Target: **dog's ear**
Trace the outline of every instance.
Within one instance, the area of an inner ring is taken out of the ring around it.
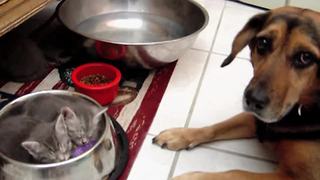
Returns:
[[[250,43],[250,42],[262,28],[268,18],[270,14],[270,12],[265,13],[256,15],[250,19],[240,32],[237,35],[234,40],[232,45],[232,49],[230,54],[224,61],[221,65],[221,67],[223,67],[231,63],[236,56],[244,47]]]

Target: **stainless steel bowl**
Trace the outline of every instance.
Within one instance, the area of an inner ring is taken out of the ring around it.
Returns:
[[[71,30],[91,39],[102,41],[111,44],[110,46],[118,45],[118,49],[126,52],[115,58],[136,62],[146,68],[153,68],[175,61],[191,46],[198,35],[206,26],[208,22],[208,14],[204,8],[192,0],[66,0],[58,7],[58,15],[60,20]]]
[[[17,161],[8,157],[0,152],[0,160],[1,164],[0,179],[11,180],[41,180],[45,179],[50,180],[69,180],[92,179],[92,180],[101,179],[108,176],[114,169],[116,156],[118,156],[117,151],[117,142],[114,138],[114,130],[109,117],[105,116],[99,125],[102,129],[97,142],[90,150],[79,156],[59,163],[43,164],[33,164]],[[97,111],[101,108],[97,102],[86,96],[78,93],[65,91],[53,90],[51,91],[45,91],[31,94],[18,98],[4,107],[0,112],[0,120],[4,117],[10,115],[8,113],[16,111],[22,103],[27,103],[33,101],[36,97],[60,96],[77,100],[81,99],[85,102],[87,102],[98,108]]]

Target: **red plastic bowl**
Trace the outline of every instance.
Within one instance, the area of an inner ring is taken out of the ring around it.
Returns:
[[[121,75],[120,71],[116,68],[114,66],[103,63],[90,63],[79,66],[72,72],[72,74],[71,78],[74,84],[76,91],[87,95],[91,97],[101,104],[102,105],[106,105],[112,102],[117,95],[119,86],[120,78],[121,80]],[[88,85],[80,81],[83,77],[88,76],[94,74],[100,74],[105,76],[106,78],[111,79],[111,81],[105,84],[93,85]]]

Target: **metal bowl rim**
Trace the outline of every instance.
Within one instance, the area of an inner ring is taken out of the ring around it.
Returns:
[[[57,17],[59,21],[67,27],[71,31],[88,38],[91,39],[107,43],[123,45],[129,45],[127,46],[134,45],[139,46],[158,45],[166,44],[183,40],[194,36],[200,33],[208,24],[209,19],[209,15],[206,9],[199,3],[194,0],[186,0],[197,7],[198,7],[203,14],[205,19],[203,25],[197,30],[192,33],[185,36],[169,40],[160,41],[148,42],[126,42],[118,41],[104,40],[100,40],[90,36],[90,35],[82,33],[79,32],[68,26],[60,17],[60,9],[63,5],[66,0],[64,0],[57,6],[56,11]]]
[[[5,155],[1,152],[0,153],[0,157],[13,164],[14,164],[25,167],[38,169],[51,168],[67,165],[86,157],[94,151],[104,140],[107,135],[107,127],[111,128],[110,124],[111,124],[107,119],[106,114],[104,114],[105,116],[104,120],[106,125],[105,129],[103,133],[100,138],[92,148],[84,153],[74,158],[64,161],[55,163],[43,164],[35,164],[27,163],[15,160]],[[103,107],[96,101],[90,97],[80,93],[63,90],[43,90],[45,91],[41,91],[28,94],[20,97],[14,100],[3,107],[0,111],[0,117],[7,110],[16,103],[28,99],[28,98],[43,94],[50,94],[67,95],[78,96],[90,101],[97,105],[98,109]]]

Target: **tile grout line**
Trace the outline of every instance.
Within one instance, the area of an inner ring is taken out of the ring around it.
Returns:
[[[155,134],[149,132],[146,134],[153,137],[157,136]]]
[[[285,0],[285,5],[288,6],[289,6],[291,0]]]
[[[251,159],[267,162],[275,164],[277,163],[277,161],[261,157],[247,155],[242,153],[238,153],[236,152],[223,149],[212,147],[204,145],[202,145],[198,146],[204,149],[207,149],[217,151],[224,153],[238,156],[246,158]]]
[[[204,65],[203,72],[201,73],[200,80],[197,87],[195,95],[192,102],[190,110],[189,110],[187,119],[184,128],[185,126],[185,128],[189,126],[195,105],[196,102],[201,88],[205,73],[206,73],[211,56],[211,53],[213,49],[215,41],[218,35],[218,33],[220,26],[223,17],[226,4],[225,0],[223,6],[220,16],[219,21],[217,26],[216,29],[210,49],[208,53],[208,56]],[[176,168],[178,160],[180,156],[180,152],[178,151],[179,152],[175,152],[174,158],[172,163],[171,166],[169,174],[167,179],[169,180],[172,178]]]
[[[211,51],[209,50],[202,49],[191,47],[190,49],[194,50],[208,53],[209,52]]]

